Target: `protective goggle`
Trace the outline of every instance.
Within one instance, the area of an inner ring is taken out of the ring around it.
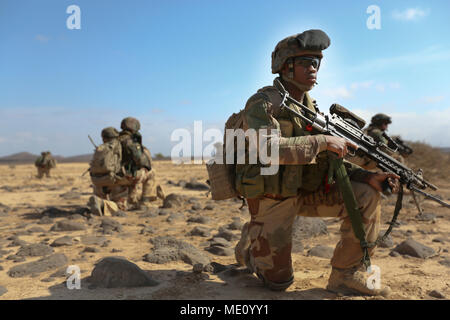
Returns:
[[[320,66],[321,59],[316,57],[300,56],[294,58],[294,63],[295,65],[299,65],[305,68],[307,68],[312,65],[314,69],[318,70]]]

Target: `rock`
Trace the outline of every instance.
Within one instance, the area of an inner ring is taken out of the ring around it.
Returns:
[[[159,210],[158,214],[161,216],[163,216],[168,215],[173,213],[173,211],[166,209],[163,208]]]
[[[308,256],[313,256],[330,259],[332,258],[334,251],[334,249],[333,248],[321,245],[319,245],[314,247],[308,251]]]
[[[242,230],[243,224],[240,220],[236,220],[231,223],[227,225],[227,228],[230,230],[239,230],[240,232],[241,228]]]
[[[71,246],[73,243],[73,238],[69,236],[64,236],[54,240],[55,241],[51,244],[49,245],[52,247],[69,246]]]
[[[419,243],[412,239],[407,239],[409,240],[404,241],[395,248],[393,250],[401,254],[424,259],[434,255],[435,253],[434,249],[431,248]]]
[[[68,261],[66,255],[59,253],[58,253],[45,257],[37,261],[27,263],[21,265],[15,266],[9,270],[8,275],[13,278],[22,277],[34,274],[38,274],[44,272],[60,267],[65,266]]]
[[[143,218],[147,218],[154,217],[158,216],[159,212],[159,209],[157,208],[150,208],[146,210],[146,211],[139,215],[139,217]]]
[[[443,265],[447,267],[450,267],[450,258],[448,257],[444,259],[440,261],[439,260],[439,264]]]
[[[202,209],[202,207],[199,203],[195,203],[197,204],[192,205],[191,209],[197,211]]]
[[[127,217],[127,216],[126,212],[119,210],[117,211],[112,213],[112,216],[117,217]]]
[[[0,210],[0,217],[7,217],[8,216],[8,212],[4,210]]]
[[[31,244],[20,248],[21,249],[17,252],[17,256],[24,257],[28,257],[43,256],[51,254],[54,252],[54,249],[44,244]]]
[[[192,180],[192,181],[185,184],[184,188],[192,190],[196,190],[200,191],[205,190],[205,191],[209,190],[209,186],[207,184],[198,182],[194,180]]]
[[[211,262],[211,266],[213,267],[213,273],[217,274],[218,273],[219,273],[228,269],[228,267],[219,263],[213,262]]]
[[[122,252],[122,250],[114,248],[111,250],[111,253],[115,253]]]
[[[104,237],[103,237],[84,235],[86,236],[81,236],[81,242],[85,245],[102,245],[108,240]]]
[[[11,247],[20,246],[22,247],[28,245],[28,243],[26,241],[22,240],[17,237],[12,238],[10,239],[13,240],[7,247]]]
[[[195,217],[191,217],[186,221],[188,222],[204,224],[207,224],[211,222],[211,218],[202,216],[197,216]]]
[[[6,293],[9,291],[5,288],[6,287],[0,286],[0,287],[0,296],[1,296]]]
[[[170,236],[162,236],[151,239],[150,241],[153,245],[153,252],[146,255],[144,260],[149,262],[156,263],[165,263],[169,261],[181,260],[189,264],[193,265],[197,263],[201,263],[204,265],[210,263],[209,258],[201,251],[191,244],[184,241],[179,240],[174,237]]]
[[[432,213],[422,213],[424,214],[419,214],[415,216],[416,219],[420,221],[432,221],[436,220],[436,215]]]
[[[400,253],[399,253],[395,251],[392,251],[388,254],[393,257],[397,257],[400,256]]]
[[[220,230],[219,228],[219,233],[214,237],[220,237],[225,239],[229,241],[239,240],[239,236],[228,230]]]
[[[209,237],[210,235],[210,231],[209,229],[205,227],[198,226],[196,227],[190,231],[189,235],[194,236]]]
[[[44,233],[47,231],[42,228],[38,227],[33,227],[27,230],[28,233]]]
[[[223,256],[230,256],[234,255],[234,249],[230,248],[226,248],[222,246],[219,246],[215,245],[213,246],[212,246],[205,248],[205,250],[216,255]]]
[[[81,193],[72,191],[70,191],[60,195],[60,197],[66,200],[71,200],[80,199],[81,197]]]
[[[123,231],[123,228],[121,224],[117,221],[111,218],[105,217],[104,217],[100,226],[104,234],[112,234],[113,232],[117,232],[119,233]]]
[[[444,243],[448,240],[442,237],[438,237],[436,238],[435,238],[431,241],[434,242]]]
[[[69,274],[66,273],[67,268],[62,268],[58,270],[54,273],[49,276],[53,278],[58,278],[65,277]]]
[[[106,257],[97,263],[90,276],[89,282],[96,287],[109,288],[137,287],[154,286],[160,284],[154,280],[144,271],[135,264],[122,257]]]
[[[382,248],[390,248],[394,246],[394,243],[390,234],[384,240],[379,242],[378,246]],[[379,237],[382,237],[385,233],[385,231],[383,231],[379,233]]]
[[[193,272],[199,274],[197,273],[202,273],[203,269],[204,269],[204,265],[200,263],[196,263],[198,264],[193,265]]]
[[[143,228],[140,232],[140,234],[147,234],[147,233],[151,234],[155,233],[155,229],[151,226],[147,226]]]
[[[302,253],[304,250],[305,249],[302,242],[297,239],[292,241],[292,248],[291,252],[296,253]]]
[[[51,224],[53,223],[53,219],[49,218],[51,217],[45,216],[43,217],[42,217],[38,223],[39,224]]]
[[[297,216],[294,221],[293,226],[293,233],[292,238],[294,239],[301,240],[310,238],[321,235],[328,235],[327,227],[324,221],[320,218]]]
[[[82,215],[78,214],[73,214],[71,215],[70,215],[66,218],[70,220],[84,219],[84,217]]]
[[[61,221],[58,221],[55,225],[54,224],[50,230],[51,231],[75,231],[86,230],[86,226],[85,225],[75,221],[65,220]]]
[[[440,299],[444,299],[446,298],[444,294],[441,292],[437,290],[434,290],[429,293],[429,296]]]
[[[210,204],[209,204],[205,206],[204,209],[205,210],[214,210],[215,208],[215,206]]]
[[[183,201],[182,197],[179,195],[172,193],[171,193],[164,199],[162,208],[174,208],[179,207],[182,205]]]
[[[84,248],[83,252],[87,252],[92,253],[100,252],[101,251],[97,248],[93,247],[85,247],[85,250]]]
[[[165,220],[168,222],[172,222],[176,220],[180,220],[184,219],[184,215],[181,213],[173,213]]]
[[[220,237],[214,237],[210,242],[210,246],[214,246],[231,247],[232,245],[232,243],[231,243],[225,239]]]
[[[11,260],[16,263],[19,262],[24,262],[25,260],[26,259],[22,256],[15,255],[11,255],[6,258],[7,260]]]

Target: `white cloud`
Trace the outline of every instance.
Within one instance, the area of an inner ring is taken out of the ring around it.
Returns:
[[[349,90],[344,86],[337,88],[335,88],[323,89],[323,94],[324,94],[331,98],[336,99],[343,98],[341,99],[346,99],[352,97],[351,91]]]
[[[418,103],[425,104],[429,104],[438,103],[444,100],[444,96],[440,95],[442,96],[433,96],[425,97],[421,99],[420,99]]]
[[[419,8],[408,8],[407,10],[401,11],[396,10],[392,13],[392,17],[397,20],[404,21],[416,21],[428,15],[429,15],[430,10],[429,9],[423,10]]]

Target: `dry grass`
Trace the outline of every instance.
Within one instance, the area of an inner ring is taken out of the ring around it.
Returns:
[[[427,144],[420,142],[408,142],[408,143],[414,151],[406,160],[408,165],[415,170],[422,169],[424,173],[424,177],[428,179],[442,179],[447,180],[450,175],[450,153],[446,153],[437,148],[435,148]]]

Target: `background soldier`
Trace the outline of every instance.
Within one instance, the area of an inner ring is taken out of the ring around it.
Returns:
[[[56,168],[56,161],[52,156],[49,150],[44,152],[41,152],[41,156],[38,157],[35,162],[35,165],[37,168],[38,173],[37,176],[40,180],[44,175],[45,174],[49,179],[50,175],[50,170],[54,168]]]
[[[262,88],[248,100],[244,110],[244,129],[276,128],[280,130],[279,151],[280,169],[275,175],[265,176],[260,174],[261,164],[252,164],[236,165],[236,190],[247,199],[251,220],[243,226],[241,238],[235,249],[237,261],[257,274],[267,287],[274,290],[284,290],[292,284],[294,279],[291,258],[292,236],[292,227],[296,215],[316,217],[342,217],[341,238],[336,247],[331,261],[332,269],[327,288],[332,291],[351,290],[359,293],[375,295],[386,291],[379,289],[369,289],[366,285],[367,276],[361,262],[363,253],[359,241],[355,236],[340,193],[335,184],[329,185],[325,184],[328,168],[328,152],[332,152],[341,157],[346,156],[349,147],[356,147],[344,139],[320,134],[280,106],[282,98],[276,81],[280,81],[292,97],[314,111],[318,111],[315,101],[306,93],[316,85],[317,74],[322,57],[322,51],[330,45],[329,37],[322,30],[310,30],[287,38],[278,43],[272,55],[272,73],[280,73],[273,86]],[[346,162],[347,171],[352,181],[352,187],[360,207],[368,242],[374,242],[379,234],[380,222],[380,199],[381,183],[388,178],[393,191],[398,191],[398,177],[392,174],[380,173],[371,173]],[[289,103],[290,107],[300,112],[296,105]],[[374,247],[368,252],[373,255]]]

